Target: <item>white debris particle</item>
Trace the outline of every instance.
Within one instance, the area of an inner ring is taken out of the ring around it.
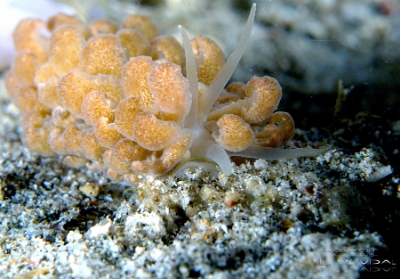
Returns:
[[[68,243],[73,242],[77,242],[81,240],[83,236],[82,235],[79,231],[70,231],[67,236],[66,239],[66,240]]]
[[[159,238],[166,234],[166,230],[164,226],[162,218],[157,214],[153,212],[149,213],[146,212],[142,213],[136,213],[127,217],[125,224],[125,235],[134,235],[138,233],[138,232],[142,232],[151,239]]]
[[[259,159],[255,161],[254,166],[256,170],[258,170],[267,169],[268,167],[268,162],[262,159]]]
[[[99,223],[92,227],[90,229],[85,235],[87,238],[95,238],[102,235],[106,235],[110,232],[109,231],[111,224],[111,220],[109,219],[104,219]]]
[[[69,253],[66,251],[61,251],[57,252],[56,258],[56,262],[63,266],[68,264],[69,261],[68,260]]]
[[[391,174],[392,174],[393,171],[391,166],[389,165],[387,166],[385,166],[378,169],[373,173],[369,176],[367,177],[366,181],[372,183],[374,183],[378,181]]]
[[[150,255],[153,260],[156,261],[161,261],[165,256],[165,254],[163,250],[157,248],[150,250]]]
[[[92,268],[88,266],[85,262],[82,262],[78,264],[74,261],[76,260],[75,257],[71,256],[71,261],[72,276],[75,278],[92,278],[93,276],[93,272]]]
[[[80,186],[79,189],[84,195],[90,198],[96,198],[98,195],[100,191],[100,187],[97,185],[89,184],[85,184],[87,185]]]
[[[137,246],[135,249],[135,255],[137,256],[142,254],[146,249],[145,247]]]

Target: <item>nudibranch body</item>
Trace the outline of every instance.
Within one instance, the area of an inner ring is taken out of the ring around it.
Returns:
[[[6,85],[11,97],[23,116],[23,143],[32,150],[44,156],[60,156],[66,164],[77,167],[90,163],[97,168],[106,170],[111,179],[135,184],[139,175],[161,176],[173,170],[176,165],[192,158],[205,158],[216,163],[225,174],[232,173],[231,156],[272,159],[317,155],[322,150],[302,149],[288,150],[276,148],[290,139],[294,133],[294,121],[287,112],[275,112],[282,95],[281,87],[273,77],[253,77],[247,84],[235,82],[225,87],[244,52],[250,36],[256,10],[254,4],[241,38],[236,48],[226,61],[220,47],[211,39],[199,36],[190,41],[184,29],[180,27],[183,46],[173,37],[160,35],[157,27],[150,17],[142,15],[129,15],[120,27],[107,20],[98,20],[87,26],[76,17],[59,14],[46,21],[35,19],[25,19],[20,22],[13,33],[14,44],[18,53],[11,68],[6,77]]]

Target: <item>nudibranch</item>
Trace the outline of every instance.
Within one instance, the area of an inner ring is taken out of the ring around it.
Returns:
[[[23,117],[23,142],[31,150],[43,156],[59,156],[67,164],[74,167],[81,167],[88,163],[97,168],[106,170],[108,176],[115,181],[125,181],[134,185],[139,175],[161,176],[170,172],[175,168],[189,166],[191,161],[201,158],[214,163],[227,175],[232,173],[231,155],[252,158],[277,159],[316,155],[325,151],[312,149],[278,149],[280,145],[291,139],[294,133],[294,121],[287,112],[275,112],[283,93],[278,81],[271,77],[253,77],[246,83],[234,82],[226,86],[246,48],[254,20],[256,7],[254,3],[244,29],[236,48],[226,61],[220,47],[210,38],[199,36],[190,40],[183,27],[179,26],[182,39],[182,46],[173,36],[162,36],[151,18],[144,15],[129,15],[120,27],[108,20],[97,20],[87,26],[79,18],[63,14],[57,14],[45,22],[38,19],[25,19],[18,24],[13,34],[14,45],[18,53],[11,68],[6,77],[6,85],[11,97]]]

